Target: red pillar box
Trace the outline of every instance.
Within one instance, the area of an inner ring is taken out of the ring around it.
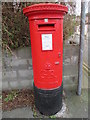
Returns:
[[[62,105],[62,94],[63,88],[62,83],[63,55],[63,18],[65,14],[66,12],[67,14],[68,9],[66,6],[55,4],[48,3],[46,4],[37,4],[30,6],[27,7],[23,9],[23,13],[28,17],[29,22],[31,43],[32,57],[33,70],[34,78],[34,86],[35,100],[35,104],[37,108],[38,108],[40,112],[46,115],[52,115],[59,111],[61,109]]]

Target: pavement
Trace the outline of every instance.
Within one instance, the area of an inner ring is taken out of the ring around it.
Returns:
[[[2,113],[2,117],[5,118],[35,118],[33,117],[38,118],[88,118],[88,90],[86,89],[82,90],[82,92],[81,96],[77,96],[76,91],[76,87],[74,88],[73,86],[69,88],[65,88],[64,90],[65,94],[65,98],[63,99],[64,103],[63,101],[63,107],[56,115],[52,116],[45,116],[40,114],[38,110],[35,113],[35,111],[33,112],[30,107],[18,108],[11,111],[6,111]]]
[[[11,111],[9,111],[3,112],[3,116],[2,114],[3,118],[33,118],[33,113],[30,107],[25,107],[23,108],[18,108]]]
[[[75,118],[88,118],[88,99],[89,101],[88,96],[88,90],[86,89],[82,89],[81,97],[80,95],[79,97],[76,93],[76,88],[72,88],[74,87],[72,86],[73,87],[68,90],[68,89],[65,90],[66,96],[65,102],[67,106],[69,116],[66,117]]]

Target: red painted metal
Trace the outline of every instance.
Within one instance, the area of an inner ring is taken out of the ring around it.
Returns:
[[[62,82],[63,61],[63,17],[66,12],[67,14],[68,9],[67,7],[62,5],[54,4],[46,3],[48,4],[38,4],[27,7],[23,9],[23,13],[27,16],[29,20],[30,34],[31,41],[32,59],[33,69],[34,79],[34,83],[37,88],[43,89],[47,90],[57,88],[61,86]]]

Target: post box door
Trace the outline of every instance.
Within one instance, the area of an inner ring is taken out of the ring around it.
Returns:
[[[45,19],[43,20],[31,20],[30,23],[31,23],[30,26],[32,28],[30,32],[31,39],[32,53],[33,70],[34,74],[34,82],[38,88],[47,89],[57,88],[57,87],[61,86],[62,80],[62,67],[63,61],[62,63],[63,45],[63,19],[48,19],[47,23],[46,21],[45,23]],[[33,27],[35,25],[38,27]]]

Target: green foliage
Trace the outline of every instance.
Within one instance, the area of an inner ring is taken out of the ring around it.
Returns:
[[[4,98],[5,103],[6,102],[11,101],[16,98],[14,97],[17,97],[18,93],[14,91],[12,91],[12,92],[8,94],[6,98]]]
[[[37,114],[35,104],[33,107],[33,114],[34,118],[37,118]]]
[[[2,99],[2,95],[0,95],[0,101]]]
[[[55,120],[56,116],[52,115],[53,116],[49,116],[49,118],[53,119],[54,118]]]

